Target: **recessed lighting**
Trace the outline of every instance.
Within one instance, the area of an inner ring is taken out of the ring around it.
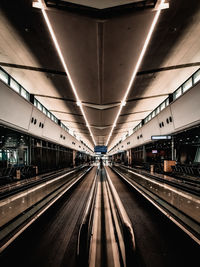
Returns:
[[[76,103],[78,107],[79,105],[79,108],[82,104],[81,101],[77,101]]]
[[[38,0],[38,7],[41,8],[42,13],[46,23],[52,39],[56,48],[57,52],[63,66],[69,82],[76,99],[76,102],[80,104],[80,108],[87,125],[90,133],[91,135],[95,146],[96,144],[96,143],[88,122],[84,111],[82,107],[82,105],[76,90],[75,86],[73,82],[67,66],[66,64],[63,56],[59,45],[52,27],[49,19],[45,10],[45,6],[43,5],[42,0]]]
[[[123,106],[127,105],[126,104],[126,101],[122,101],[121,104]]]
[[[160,14],[162,6],[164,5],[165,0],[161,0],[157,10],[150,28],[145,41],[141,52],[134,70],[125,93],[120,105],[119,112],[118,112],[113,124],[113,126],[111,129],[111,133],[113,132],[114,126],[116,123],[118,119],[120,114],[123,107],[122,103],[125,103],[128,95],[135,79],[137,73],[142,61],[147,48],[153,32],[154,30]],[[109,134],[108,138],[106,142],[106,146],[108,145],[111,135],[111,134]]]

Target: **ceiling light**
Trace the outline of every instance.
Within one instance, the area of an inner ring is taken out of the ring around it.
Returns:
[[[78,107],[80,103],[80,108],[87,125],[90,133],[92,137],[92,139],[94,143],[95,146],[96,144],[96,143],[93,135],[88,122],[84,111],[82,107],[82,105],[77,93],[75,86],[73,82],[66,64],[63,56],[59,45],[52,27],[46,12],[45,10],[45,6],[43,5],[42,0],[38,0],[38,4],[41,8],[43,16],[47,25],[49,31],[55,46],[60,59],[63,66],[72,89],[76,99]]]
[[[126,101],[121,101],[121,105],[124,106],[126,105]]]
[[[121,105],[122,107],[126,106],[126,101],[121,101]]]
[[[76,103],[78,107],[79,105],[79,108],[82,104],[81,101],[77,101]]]
[[[148,45],[151,38],[152,34],[154,30],[160,14],[161,10],[159,7],[158,10],[157,10],[150,28],[145,41],[141,52],[134,70],[132,74],[131,78],[121,103],[125,103],[128,95],[135,79],[137,73],[142,61]],[[123,105],[121,104],[118,112],[112,127],[111,129],[111,133],[113,132],[114,126],[116,123],[118,119],[122,109]],[[106,142],[106,146],[108,145],[111,135],[110,133],[109,136]],[[161,7],[164,4],[165,0],[161,0],[160,3]]]

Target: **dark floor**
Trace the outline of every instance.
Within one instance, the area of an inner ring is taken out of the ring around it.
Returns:
[[[72,193],[66,195],[55,204],[28,229],[15,240],[0,256],[0,266],[3,267],[17,266],[24,267],[46,267],[44,266],[53,267],[65,266],[71,267],[76,265],[76,255],[77,237],[82,216],[89,192],[95,173],[95,168],[94,168],[74,190]]]
[[[136,254],[138,266],[141,267],[184,267],[188,266],[193,267],[199,266],[200,246],[195,242],[156,208],[137,192],[131,189],[118,178],[112,171],[108,169],[110,176],[126,210],[131,220],[135,234],[137,250]]]

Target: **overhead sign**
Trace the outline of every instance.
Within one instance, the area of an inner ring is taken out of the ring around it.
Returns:
[[[151,140],[167,140],[171,139],[171,136],[169,135],[154,135],[156,136],[151,136]]]
[[[100,152],[103,154],[105,154],[107,151],[107,146],[95,146],[94,151],[95,153]]]

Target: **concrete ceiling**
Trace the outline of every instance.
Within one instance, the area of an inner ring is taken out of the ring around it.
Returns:
[[[59,2],[67,3],[65,4],[70,3],[85,6],[92,7],[90,8],[102,9],[114,7],[122,5],[134,3],[141,2],[141,0],[114,0],[116,1],[110,0],[100,0],[102,1],[96,0],[64,0]],[[49,2],[53,2],[51,1],[46,1]]]
[[[92,11],[84,13],[80,6],[72,10],[67,7],[63,10],[54,6],[46,10],[79,97],[83,104],[83,108],[89,123],[97,145],[105,144],[118,111],[120,104],[128,85],[156,11],[151,7],[136,8],[132,5],[125,13],[122,5],[117,11],[109,10],[109,14],[103,18],[92,16]],[[32,1],[24,0],[15,1],[3,0],[0,5],[0,64],[12,75],[30,92],[35,94],[39,100],[67,126],[73,130],[78,135],[92,148],[93,143],[84,119],[75,98],[55,48],[40,10],[32,7]],[[188,66],[189,63],[200,62],[200,5],[198,0],[178,0],[169,2],[170,7],[161,11],[159,20],[138,73],[129,93],[126,106],[123,108],[109,143],[109,147],[115,145],[129,130],[133,128],[144,118],[199,67]],[[117,3],[121,6],[121,1],[107,1],[111,3]],[[173,70],[165,70],[166,67],[173,67]],[[95,4],[100,1],[91,1]],[[126,1],[130,2],[141,2],[139,1]],[[107,2],[102,0],[102,4]],[[22,65],[27,67],[25,70]]]

